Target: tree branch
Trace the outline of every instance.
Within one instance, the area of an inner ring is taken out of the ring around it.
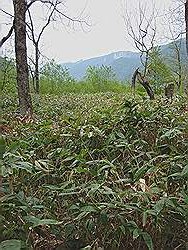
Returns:
[[[14,21],[13,24],[10,29],[7,35],[0,40],[0,49],[4,43],[10,38],[13,32],[14,28]]]

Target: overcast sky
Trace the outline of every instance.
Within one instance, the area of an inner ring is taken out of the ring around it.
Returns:
[[[75,27],[76,31],[59,23],[49,26],[45,31],[41,45],[41,49],[44,55],[52,59],[53,58],[58,62],[76,61],[82,59],[90,58],[120,50],[136,50],[126,35],[126,28],[122,16],[124,12],[124,0],[66,0],[66,14],[73,16],[77,16],[81,13],[83,18],[91,24],[89,27],[85,26],[84,31],[78,26]],[[172,0],[141,0],[142,3],[147,2],[148,8],[149,10],[153,1],[155,3],[160,15],[171,6]],[[7,22],[11,19],[7,19],[0,11],[0,36],[5,35],[8,28]],[[11,0],[0,0],[0,7],[12,13],[12,4]],[[37,29],[42,22],[42,14],[40,9],[39,11],[39,6],[35,5],[34,12],[36,17],[38,14],[37,25]],[[135,8],[138,4],[138,0],[128,0],[128,9],[134,13]],[[162,37],[164,31],[162,25],[159,21],[159,32]],[[4,51],[10,43],[9,41],[2,51]],[[31,44],[28,44],[29,50],[31,49]]]

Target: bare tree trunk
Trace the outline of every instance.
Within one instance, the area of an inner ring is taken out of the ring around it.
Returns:
[[[186,29],[186,43],[187,57],[188,55],[188,0],[186,0],[185,7],[185,15]]]
[[[13,0],[14,9],[15,33],[15,51],[16,57],[17,79],[17,83],[19,102],[20,113],[23,115],[27,115],[25,114],[31,115],[32,113],[32,105],[30,92],[29,85],[29,74],[27,60],[27,55],[26,34],[26,24],[25,20],[26,10],[26,1],[24,0]]]
[[[149,49],[146,53],[144,67],[144,72],[143,76],[146,77],[148,68],[149,54]]]
[[[35,44],[35,85],[36,93],[39,94],[39,86],[40,88],[39,83],[39,49],[38,44],[39,43]]]
[[[150,85],[149,82],[145,79],[146,78],[142,76],[140,72],[138,72],[137,75],[138,80],[140,83],[145,89],[150,99],[150,100],[154,100],[155,98],[153,90]]]
[[[137,80],[138,78],[139,83],[143,86],[147,93],[150,99],[150,100],[154,100],[155,98],[153,90],[149,83],[144,76],[141,76],[143,75],[139,72],[139,68],[137,68],[134,73],[132,79],[132,87],[134,91],[135,94],[136,79]]]

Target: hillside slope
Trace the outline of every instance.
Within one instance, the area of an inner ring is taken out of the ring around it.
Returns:
[[[70,68],[69,69],[72,76],[79,80],[83,78],[85,76],[86,70],[89,66],[100,66],[104,65],[108,66],[112,66],[116,74],[118,80],[129,80],[131,76],[136,68],[141,66],[140,59],[140,53],[128,51],[117,51],[119,52],[114,52],[109,54],[98,57],[92,58],[71,63],[65,63],[61,65],[64,67]],[[168,62],[169,63],[173,63],[173,59],[175,55],[173,42],[168,44],[160,46],[161,52],[164,57]],[[184,63],[186,62],[185,43],[185,39],[184,39],[177,41],[178,47],[180,42],[181,42],[181,56]]]

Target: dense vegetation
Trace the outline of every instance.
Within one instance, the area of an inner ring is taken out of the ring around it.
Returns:
[[[111,92],[86,94],[70,93],[58,95],[49,95],[33,96],[34,108],[34,117],[24,119],[16,113],[16,104],[14,96],[5,94],[2,103],[2,131],[3,135],[1,144],[3,187],[3,195],[1,199],[1,249],[62,249],[80,249],[87,246],[87,249],[102,247],[109,249],[185,249],[188,241],[187,213],[188,197],[186,192],[188,172],[187,158],[188,152],[188,134],[187,111],[186,103],[183,97],[177,97],[171,105],[161,97],[152,102],[145,98],[137,97],[133,99],[130,92],[120,94]]]
[[[76,31],[79,27],[84,31],[85,26],[90,27],[90,19],[83,17],[87,4],[77,17],[70,15],[65,1],[53,0],[44,1],[40,0],[12,0],[10,9],[0,9],[2,13],[10,18],[3,21],[3,26],[12,22],[7,33],[0,40],[0,49],[14,33],[14,59],[10,59],[6,47],[0,59],[0,86],[2,93],[2,115],[0,145],[1,162],[0,173],[0,199],[1,203],[0,226],[0,250],[18,250],[22,249],[51,250],[87,250],[121,249],[140,250],[168,250],[177,249],[186,250],[188,246],[188,196],[187,191],[188,169],[188,106],[187,102],[188,92],[187,58],[188,54],[188,0],[176,1],[170,5],[170,9],[160,14],[153,2],[150,7],[138,0],[133,7],[127,2],[122,8],[126,32],[139,53],[114,53],[104,57],[78,63],[79,81],[70,75],[75,71],[74,63],[68,64],[73,66],[72,71],[52,61],[42,60],[41,43],[48,44],[48,40],[42,38],[47,27],[60,23]],[[155,46],[160,39],[159,24],[164,23],[166,39],[171,40],[170,49],[165,52],[164,46]],[[131,70],[129,75],[131,82],[126,82],[127,70]],[[123,55],[127,54],[128,62],[124,63]],[[82,76],[81,64],[86,70]],[[139,64],[132,62],[139,57]],[[68,49],[63,39],[63,47]],[[75,41],[76,48],[80,44]],[[29,39],[32,47],[28,46]]]

